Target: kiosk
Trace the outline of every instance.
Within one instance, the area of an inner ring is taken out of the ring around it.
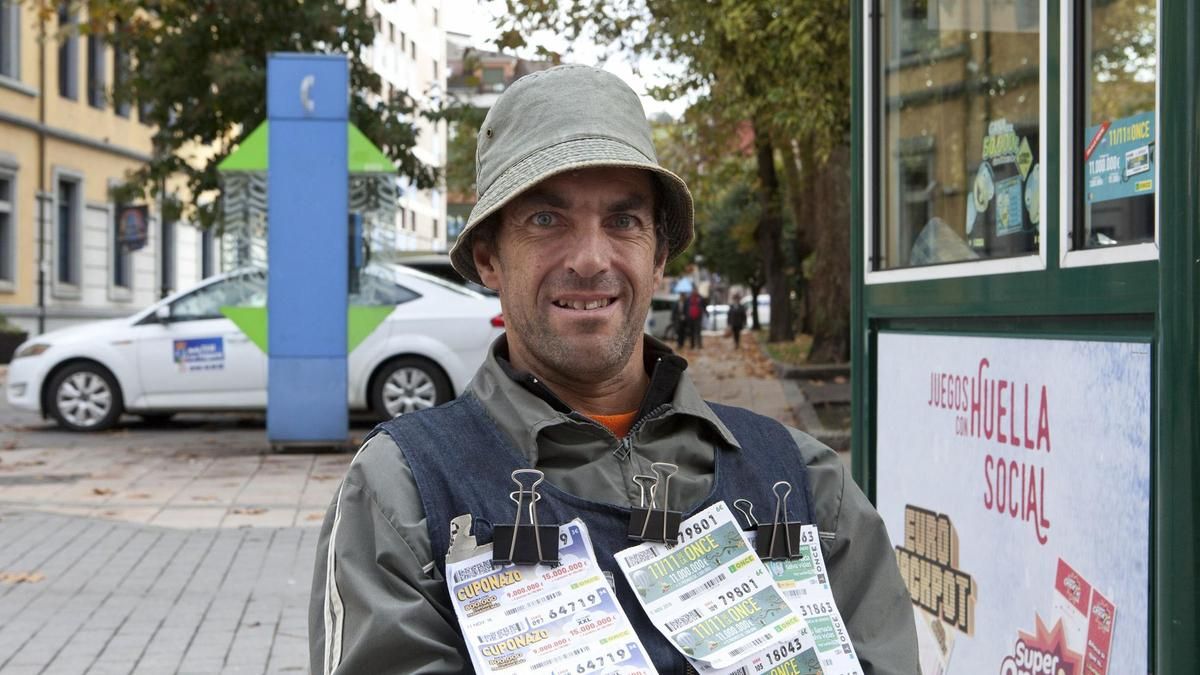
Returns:
[[[913,602],[923,674],[1034,673],[1200,673],[1197,589],[1200,466],[1196,446],[1200,401],[1197,319],[1200,211],[1200,11],[1191,0],[857,0],[853,3],[854,225],[852,240],[854,474],[882,515]]]

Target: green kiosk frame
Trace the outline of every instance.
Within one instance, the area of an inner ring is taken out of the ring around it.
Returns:
[[[854,218],[852,236],[853,476],[881,510],[912,598],[925,674],[1038,672],[1107,673],[1200,673],[1199,532],[1200,292],[1200,4],[1190,0],[852,0]]]

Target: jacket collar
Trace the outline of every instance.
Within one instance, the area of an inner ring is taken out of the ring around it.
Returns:
[[[594,427],[598,433],[607,434],[607,430],[581,413],[570,408],[533,374],[515,369],[509,361],[506,337],[502,334],[489,349],[484,362],[468,386],[468,390],[480,400],[496,424],[518,445],[518,449],[532,464],[536,464],[538,434],[547,427],[563,424],[570,424]],[[646,334],[644,345],[645,365],[651,381],[637,415],[638,421],[653,411],[658,415],[681,414],[696,418],[717,433],[731,448],[740,449],[739,443],[702,398],[686,371],[687,361],[661,342]]]

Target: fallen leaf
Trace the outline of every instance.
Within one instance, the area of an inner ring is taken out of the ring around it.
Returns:
[[[152,496],[147,493],[134,493],[126,496],[131,499],[148,499]]]
[[[93,488],[93,494],[99,496],[105,496],[114,494],[112,489],[106,488]]]
[[[310,521],[314,521],[323,520],[324,516],[323,514],[315,513],[311,513],[306,516],[305,520]]]
[[[259,507],[250,507],[246,508],[233,508],[230,513],[242,515],[258,515],[266,512],[267,509]]]
[[[12,450],[17,448],[19,443],[16,439],[12,439],[5,442],[0,447],[5,450]]]
[[[36,583],[44,580],[45,576],[39,572],[0,572],[0,582],[11,584],[28,583]]]
[[[334,475],[322,474],[313,474],[310,478],[311,480],[320,481],[334,480],[338,477]]]

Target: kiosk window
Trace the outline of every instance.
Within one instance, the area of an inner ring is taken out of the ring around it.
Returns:
[[[873,237],[872,268],[877,270],[1036,254],[1041,234],[1039,149],[1042,133],[1039,123],[1040,79],[1040,18],[1038,0],[879,0],[880,20],[876,49],[880,76],[877,139],[878,154],[877,227]]]
[[[1075,202],[1082,217],[1073,219],[1072,249],[1098,248],[1154,241],[1157,150],[1156,109],[1157,59],[1157,0],[1086,0],[1076,18],[1077,58],[1081,64],[1076,81],[1076,157],[1081,158],[1075,173]]]

